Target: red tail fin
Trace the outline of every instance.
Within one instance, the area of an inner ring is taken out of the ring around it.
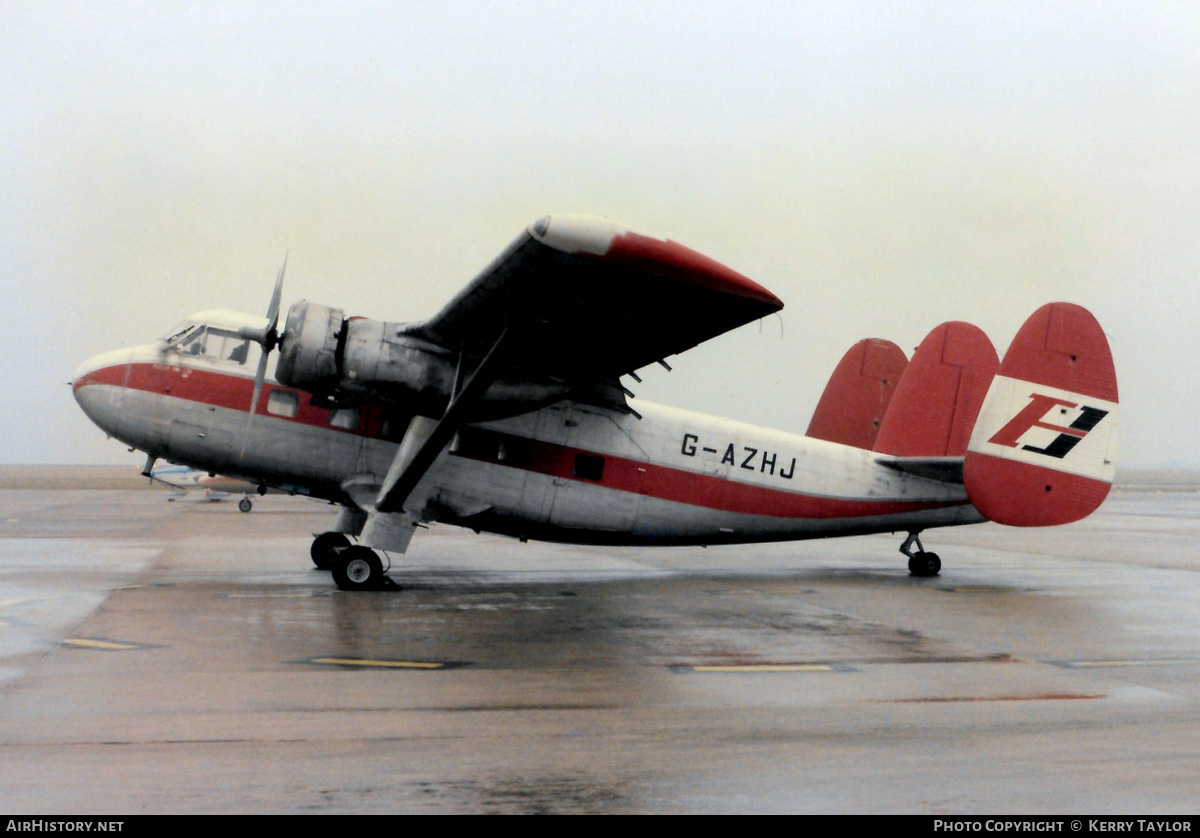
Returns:
[[[1098,322],[1085,308],[1067,303],[1051,303],[1039,309],[1025,323],[1006,354],[978,417],[964,465],[964,483],[970,500],[981,513],[995,522],[1018,526],[1060,525],[1086,517],[1105,500],[1114,476],[1118,398],[1116,376],[1108,343]]]
[[[892,396],[908,362],[904,352],[892,342],[879,339],[863,339],[850,348],[840,361],[826,386],[807,431],[807,436],[870,450],[873,445]]]
[[[971,324],[955,321],[937,326],[920,344],[902,377],[885,416],[874,446],[874,451],[902,457],[964,456],[973,425],[998,363],[996,352],[983,332]]]

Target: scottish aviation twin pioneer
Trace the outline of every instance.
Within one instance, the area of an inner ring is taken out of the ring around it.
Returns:
[[[314,539],[311,558],[344,589],[373,589],[385,584],[383,554],[405,551],[417,525],[437,521],[523,538],[590,544],[702,545],[802,539],[880,532],[908,533],[900,548],[917,576],[938,574],[941,562],[917,537],[925,529],[990,520],[1017,526],[1060,525],[1086,516],[1102,503],[1113,481],[1118,399],[1113,361],[1101,327],[1086,309],[1067,303],[1049,303],[1030,316],[1001,361],[986,336],[967,322],[943,323],[925,338],[911,359],[887,340],[865,339],[850,349],[830,380],[805,436],[639,402],[631,408],[622,375],[638,381],[637,370],[782,308],[779,298],[744,276],[672,241],[640,235],[606,220],[556,215],[535,222],[429,321],[384,323],[306,301],[291,306],[281,335],[277,332],[282,268],[265,318],[220,311],[200,312],[156,343],[92,357],[76,373],[73,393],[87,415],[108,434],[147,454],[146,473],[158,458],[332,501],[341,507],[332,528]],[[273,381],[267,377],[268,356],[279,349]]]

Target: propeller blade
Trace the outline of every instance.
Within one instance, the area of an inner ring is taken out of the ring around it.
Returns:
[[[264,348],[268,351],[278,343],[278,334],[277,330],[281,299],[282,285],[287,263],[288,254],[285,250],[285,257],[277,275],[276,281],[268,309],[267,318],[269,323],[265,337]]]
[[[254,382],[253,392],[249,408],[247,423],[243,438],[243,442],[239,458],[243,458],[248,444],[250,431],[259,400],[261,396],[270,350],[265,347],[261,353]]]
[[[278,334],[277,330],[283,281],[287,262],[287,252],[277,276],[267,314],[268,325],[262,335],[247,335],[245,336],[260,343],[262,348],[256,373],[240,455],[243,459],[250,437],[250,432],[263,387],[270,353],[278,343]]]

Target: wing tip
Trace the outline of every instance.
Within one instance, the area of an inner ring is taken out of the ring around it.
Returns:
[[[529,234],[540,243],[570,254],[584,254],[658,274],[754,301],[768,309],[764,314],[772,313],[783,308],[785,304],[776,295],[755,281],[715,260],[672,240],[635,232],[626,225],[611,219],[586,215],[556,214],[542,217],[528,227]]]

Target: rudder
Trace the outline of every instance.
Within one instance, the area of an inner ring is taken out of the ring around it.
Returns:
[[[982,515],[996,522],[1016,526],[1043,526],[1063,524],[1082,519],[1100,506],[1110,490],[1115,472],[1118,394],[1115,370],[1105,333],[1090,312],[1075,304],[1058,302],[1039,308],[1024,324],[1005,355],[981,409],[964,462],[964,482],[969,499]]]
[[[902,457],[960,457],[965,454],[971,431],[999,360],[991,343],[982,331],[969,323],[952,321],[940,325],[930,332],[918,347],[902,377],[885,416],[873,449],[877,452]]]
[[[806,436],[870,450],[874,443],[888,406],[908,362],[904,352],[895,344],[887,340],[868,338],[858,342],[847,351],[831,375],[809,425]]]

